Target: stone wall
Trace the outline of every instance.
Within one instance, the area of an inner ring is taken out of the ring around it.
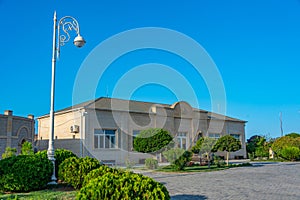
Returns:
[[[26,119],[26,117],[13,116],[13,112],[9,110],[5,110],[4,114],[0,114],[0,159],[5,151],[6,147],[16,148],[17,149],[17,153],[20,153],[22,143],[26,141],[33,143],[34,141],[34,137],[35,133],[34,126],[35,123],[33,115],[28,115]]]

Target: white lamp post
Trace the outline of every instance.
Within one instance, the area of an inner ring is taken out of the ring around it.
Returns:
[[[49,138],[49,142],[47,154],[48,154],[48,158],[53,164],[53,173],[51,178],[51,182],[48,184],[56,184],[55,167],[55,160],[54,156],[55,152],[54,145],[54,103],[55,83],[55,75],[56,59],[59,55],[60,51],[60,46],[62,46],[70,40],[70,36],[68,32],[73,30],[76,31],[77,35],[74,40],[74,45],[78,47],[83,47],[86,42],[80,34],[79,29],[79,25],[76,19],[70,16],[66,16],[61,18],[57,24],[56,12],[55,10],[53,21],[54,21],[53,32],[53,40],[52,63],[52,68],[51,89],[51,93],[50,116],[50,121]],[[60,35],[60,28],[62,29],[64,33]],[[58,36],[58,40],[57,38],[56,36]]]

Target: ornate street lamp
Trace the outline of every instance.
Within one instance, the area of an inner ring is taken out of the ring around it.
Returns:
[[[70,16],[66,16],[61,18],[57,24],[56,12],[55,10],[53,21],[54,21],[53,32],[53,40],[52,63],[52,70],[51,89],[51,93],[50,116],[50,121],[49,138],[49,142],[47,154],[48,154],[48,158],[53,164],[53,173],[51,178],[51,182],[48,184],[57,184],[56,181],[57,180],[55,174],[55,160],[54,156],[55,152],[54,145],[54,103],[55,83],[55,74],[56,62],[56,58],[59,57],[60,50],[60,46],[62,46],[70,40],[69,30],[70,31],[76,31],[77,35],[74,40],[73,42],[75,46],[79,47],[79,48],[83,46],[86,42],[80,34],[79,29],[79,25],[76,19]],[[62,29],[64,33],[60,34],[60,28]],[[58,35],[58,40],[57,38]]]

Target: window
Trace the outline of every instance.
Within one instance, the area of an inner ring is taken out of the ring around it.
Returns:
[[[209,133],[209,137],[211,138],[218,139],[220,138],[220,134],[216,133]]]
[[[115,130],[99,129],[95,129],[94,132],[94,148],[96,149],[105,148],[109,149],[110,148],[115,148]]]
[[[186,136],[187,134],[183,132],[179,132],[177,136],[177,144],[178,148],[187,149],[187,136]]]
[[[240,140],[240,135],[238,134],[230,134],[231,136],[238,140]]]

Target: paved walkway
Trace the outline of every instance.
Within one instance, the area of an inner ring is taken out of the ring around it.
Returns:
[[[201,200],[212,199],[216,200],[220,199],[237,200],[247,199],[264,200],[300,200],[300,163],[253,163],[253,166],[247,167],[234,168],[226,170],[210,172],[188,173],[168,173],[146,172],[141,172],[145,175],[149,176],[162,183],[166,186],[173,200]]]

